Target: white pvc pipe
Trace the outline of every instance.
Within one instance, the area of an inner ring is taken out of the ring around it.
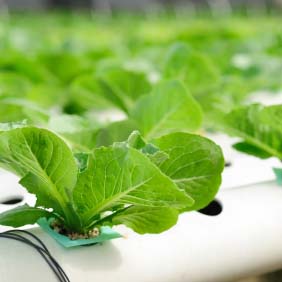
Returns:
[[[138,235],[125,228],[121,228],[127,239],[118,239],[106,244],[68,250],[64,249],[39,229],[33,229],[33,233],[37,235],[45,242],[52,253],[62,265],[72,282],[88,282],[93,281],[114,282],[118,281],[129,282],[181,282],[185,281],[194,282],[224,282],[276,270],[282,267],[282,187],[278,187],[273,181],[247,187],[224,190],[218,194],[218,199],[222,202],[223,211],[220,215],[213,217],[194,212],[181,215],[178,224],[168,231],[159,235]],[[57,281],[45,263],[34,250],[19,243],[0,238],[0,268],[1,282],[9,282],[20,281],[24,282],[37,281],[44,282]]]

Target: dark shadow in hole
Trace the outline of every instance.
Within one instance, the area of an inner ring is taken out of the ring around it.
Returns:
[[[203,214],[206,215],[211,216],[215,216],[219,215],[222,211],[223,208],[222,207],[221,203],[217,200],[216,199],[212,201],[212,202],[202,209],[198,210],[198,212]]]
[[[13,197],[12,197],[4,201],[1,201],[0,204],[7,205],[12,205],[17,204],[23,201],[25,199],[21,196],[15,196]]]
[[[233,164],[229,161],[226,161],[225,163],[225,167],[231,167],[232,165]]]

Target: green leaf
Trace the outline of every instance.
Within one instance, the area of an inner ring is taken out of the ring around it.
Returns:
[[[99,80],[99,84],[104,97],[114,105],[126,113],[128,112],[128,110],[124,102],[122,97],[115,92],[110,86],[111,85],[107,83],[103,80]]]
[[[187,208],[189,210],[197,210],[206,206],[215,196],[221,183],[221,173],[224,167],[224,161],[221,148],[210,140],[200,136],[186,133],[175,133],[153,140],[153,143],[162,151],[168,154],[169,157],[160,163],[157,163],[162,171],[168,176],[195,201],[193,205]]]
[[[105,146],[109,146],[113,144],[115,142],[121,142],[126,141],[130,134],[138,128],[137,124],[134,121],[130,120],[121,120],[123,121],[114,122],[105,127],[100,130],[99,131],[97,135],[97,140],[96,147]]]
[[[138,101],[135,107],[131,112],[130,117],[137,122],[139,129],[144,137],[149,140],[172,132],[183,131],[181,132],[190,131],[195,131],[200,127],[202,120],[202,113],[200,107],[190,94],[186,90],[180,82],[176,81],[170,81],[161,84],[150,94],[143,97]]]
[[[71,208],[72,192],[77,180],[77,166],[71,151],[61,139],[49,131],[32,127],[26,127],[3,132],[0,133],[0,164],[22,177],[20,183],[31,193],[35,194],[37,198],[36,206],[41,206],[52,209],[60,214],[65,216],[67,220],[71,220]]]
[[[127,143],[130,147],[137,149],[140,149],[145,147],[146,146],[146,142],[145,141],[142,137],[140,133],[137,131],[133,131],[128,138]]]
[[[177,43],[172,45],[165,59],[165,63],[164,74],[165,78],[177,78],[184,82],[186,87],[190,90],[193,95],[196,96],[201,93],[206,92],[206,95],[209,90],[217,86],[220,80],[219,72],[212,62],[209,57],[201,53],[196,52],[192,50],[189,46],[184,43]]]
[[[164,152],[159,150],[159,151],[156,152],[152,154],[147,155],[150,160],[155,164],[158,166],[161,166],[162,163],[169,158],[169,155],[168,154]]]
[[[1,99],[0,100],[0,122],[4,123],[9,122],[13,122],[25,119],[31,123],[34,124],[40,125],[44,125],[47,123],[49,116],[48,112],[42,109],[36,105],[31,102],[22,99],[8,98],[3,98]]]
[[[282,131],[282,104],[278,105],[275,105],[264,107],[263,111],[261,112],[260,117],[262,122],[265,123],[269,124],[269,126],[274,127],[276,130],[281,131]]]
[[[0,98],[1,96],[10,97],[16,97],[20,98],[24,97],[29,90],[31,86],[29,81],[25,78],[21,76],[11,72],[0,72]]]
[[[82,172],[86,170],[88,166],[88,164],[89,154],[85,153],[75,153],[74,156],[77,162],[78,168],[79,168],[79,172]]]
[[[147,94],[151,91],[151,86],[145,74],[141,72],[130,70],[126,70],[125,68],[114,66],[103,69],[98,75],[98,78],[101,84],[103,91],[105,97],[115,105],[123,111],[128,112],[133,106],[136,100],[143,95]]]
[[[48,73],[46,71],[42,66],[42,65],[37,63],[34,59],[34,58],[28,56],[26,52],[22,52],[22,53],[11,50],[9,51],[11,52],[5,52],[5,56],[0,57],[0,70],[4,72],[10,72],[21,77],[26,78],[35,83],[38,82],[43,81],[45,80]]]
[[[26,94],[26,99],[35,103],[43,108],[57,107],[62,107],[66,102],[69,98],[68,94],[69,94],[63,86],[58,85],[54,83],[46,84],[48,83],[40,83],[42,84],[37,84],[33,85],[32,89]],[[80,94],[78,98],[81,98]]]
[[[192,52],[193,52],[192,48],[188,45],[184,43],[179,42],[170,46],[165,58],[164,71],[165,75],[169,77],[174,77],[177,73],[178,75],[181,73],[184,75],[188,66],[187,67],[187,62],[189,62],[189,58]]]
[[[240,137],[243,141],[245,143],[249,144],[249,147],[245,146],[244,148],[244,152],[259,157],[268,158],[272,156],[282,159],[282,131],[281,122],[279,115],[281,116],[282,110],[282,105],[276,106],[263,107],[262,105],[254,104],[253,105],[245,106],[234,110],[225,116],[224,128],[225,132],[233,136]],[[238,148],[242,150],[242,145]]]
[[[175,209],[164,207],[160,207],[156,208],[152,207],[147,207],[133,206],[120,213],[116,213],[118,214],[113,217],[112,223],[116,225],[123,224],[132,229],[136,232],[140,234],[151,233],[160,233],[172,227],[177,223],[178,217],[179,212]]]
[[[201,106],[205,114],[204,119],[205,126],[213,129],[217,131],[220,126],[225,115],[229,112],[236,107],[240,105],[246,100],[247,96],[254,91],[251,85],[246,81],[234,76],[226,76],[221,79],[221,81],[215,89],[209,90],[209,92],[205,91],[195,97],[197,101]]]
[[[94,74],[82,74],[75,79],[71,84],[69,89],[70,99],[68,107],[72,106],[73,108],[77,108],[78,110],[83,112],[84,110],[95,109],[100,109],[113,107],[114,104],[104,95],[102,87]]]
[[[48,128],[53,131],[54,131],[63,137],[71,144],[72,148],[77,149],[75,150],[86,152],[90,152],[96,145],[97,139],[97,135],[99,131],[100,126],[98,122],[94,123],[87,119],[79,116],[73,115],[59,115],[57,116],[52,116],[49,120]]]
[[[232,145],[233,148],[243,153],[249,154],[260,158],[262,159],[266,159],[272,157],[272,155],[265,151],[257,147],[247,143],[248,142],[239,142],[237,143]]]
[[[79,175],[77,185],[74,191],[74,200],[83,219],[90,224],[94,217],[103,212],[111,210],[114,206],[122,204],[125,205],[134,205],[152,207],[159,207],[184,208],[193,204],[193,200],[178,189],[176,185],[153,164],[149,159],[140,152],[133,148],[129,148],[123,144],[120,143],[115,146],[107,148],[103,147],[95,150],[92,158],[89,160],[88,169]]]
[[[52,74],[64,84],[68,83],[79,74],[88,70],[88,66],[83,57],[83,56],[79,57],[65,50],[63,51],[58,51],[54,52],[50,51],[40,54],[39,57],[40,63],[46,67]]]
[[[146,143],[146,142],[142,137],[138,131],[134,131],[129,137],[127,141],[126,142],[127,145],[138,150],[139,150],[144,154],[154,163],[158,166],[169,157],[167,153],[164,152],[159,150],[156,146],[150,143]]]
[[[47,217],[46,218],[50,217],[51,213],[45,210],[38,208],[31,207],[27,205],[24,205],[7,211],[0,214],[0,225],[15,227],[20,227],[29,224],[33,224],[37,222],[37,220],[43,217]]]

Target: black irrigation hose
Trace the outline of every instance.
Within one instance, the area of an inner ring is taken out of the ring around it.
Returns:
[[[60,267],[58,267],[58,264],[50,254],[45,251],[45,249],[43,249],[25,238],[19,235],[15,234],[3,234],[2,238],[6,238],[16,240],[27,244],[35,248],[45,260],[58,278],[61,282],[69,281],[68,279]],[[0,236],[1,238],[1,233]]]
[[[66,278],[68,282],[69,282],[69,280],[67,276],[61,267],[58,263],[51,255],[44,243],[37,237],[31,233],[23,230],[13,230],[5,232],[8,233],[20,232],[30,236],[35,240],[42,246],[43,250],[40,251],[44,251],[49,257],[52,261],[54,264]],[[1,233],[0,236],[1,238]],[[34,247],[34,244],[33,245]]]
[[[27,241],[21,237],[16,236],[12,235],[2,235],[4,236],[0,236],[0,237],[5,238],[16,240],[21,242],[26,243],[26,244],[31,246],[34,247],[33,244],[28,241]],[[48,264],[55,274],[56,276],[60,276],[60,272],[59,274],[56,268],[54,268],[54,267],[49,260],[48,257],[44,256],[44,252],[43,254],[42,250],[38,249],[37,250],[40,254],[45,260]],[[60,281],[61,281],[60,277],[59,280]],[[64,281],[63,279],[62,281]]]
[[[65,282],[69,282],[69,280],[67,276],[55,259],[53,258],[46,247],[43,243],[42,241],[32,234],[28,233],[30,232],[23,231],[23,233],[27,234],[34,238],[41,246],[41,247],[35,244],[34,243],[23,236],[18,235],[20,234],[16,234],[14,233],[18,231],[10,231],[0,234],[0,237],[5,238],[16,240],[27,244],[35,248],[45,260],[53,271],[60,281]]]
[[[21,230],[11,230],[1,233],[0,234],[0,238],[3,238],[15,240],[23,243],[28,245],[32,247],[39,252],[39,253],[44,259],[57,277],[59,282],[70,282],[69,278],[68,277],[62,268],[48,250],[46,246],[38,237],[31,233],[27,231]],[[24,235],[32,237],[32,239],[27,239]],[[25,234],[23,235],[20,235],[16,233],[20,233]],[[38,244],[34,243],[35,240]]]

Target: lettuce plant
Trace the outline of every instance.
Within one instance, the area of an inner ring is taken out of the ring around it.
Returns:
[[[88,153],[74,154],[64,141],[54,133],[45,129],[17,124],[1,124],[0,129],[0,161],[1,167],[14,173],[20,178],[19,182],[30,193],[35,194],[37,199],[34,207],[24,205],[0,214],[0,224],[15,227],[36,223],[40,218],[55,218],[70,232],[76,232],[84,234],[99,226],[124,224],[141,234],[148,233],[159,233],[173,226],[177,222],[178,216],[181,212],[200,209],[207,205],[214,197],[219,187],[224,163],[221,149],[211,141],[203,137],[187,133],[173,133],[156,138],[147,143],[137,131],[133,132],[125,142],[116,143],[107,147],[99,147]]]
[[[231,135],[241,138],[241,140],[232,146],[238,151],[263,159],[267,159],[273,157],[278,158],[281,162],[282,158],[282,105],[265,106],[258,104],[251,105],[245,106],[233,110],[224,118],[224,130]],[[273,167],[273,171],[276,176],[277,185],[282,185],[282,167]]]
[[[165,61],[163,73],[163,76],[167,78],[176,77],[185,83],[185,84],[195,97],[202,95],[202,93],[210,94],[212,90],[216,88],[220,82],[220,74],[218,70],[212,60],[205,54],[194,51],[188,44],[184,43],[174,43],[168,51],[164,61]]]
[[[232,146],[239,151],[264,159],[275,157],[282,161],[282,105],[264,106],[257,104],[245,106],[233,110],[225,117],[224,130],[232,136],[240,137],[241,141]]]
[[[71,107],[78,109],[81,111],[88,110],[92,108],[108,108],[115,107],[126,113],[128,113],[138,98],[151,92],[151,85],[145,73],[137,70],[128,70],[124,67],[120,66],[115,66],[115,62],[107,62],[108,66],[104,66],[102,61],[102,66],[96,70],[96,72],[92,74],[82,74],[73,81],[70,87],[71,98],[69,102]]]
[[[36,104],[24,99],[2,97],[0,105],[0,122],[11,122],[25,120],[31,125],[46,127],[62,136],[76,151],[88,152],[94,148],[104,145],[110,145],[115,142],[125,141],[132,131],[138,130],[147,141],[157,137],[174,132],[192,132],[196,131],[200,128],[203,117],[202,111],[199,105],[181,82],[174,80],[168,80],[156,85],[149,94],[143,94],[135,101],[131,100],[127,113],[122,121],[112,122],[99,121],[99,111],[93,111],[92,116],[74,115],[69,115],[43,109]],[[84,96],[82,95],[82,101]]]

